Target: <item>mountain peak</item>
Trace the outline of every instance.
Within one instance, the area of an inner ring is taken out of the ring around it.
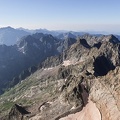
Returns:
[[[3,30],[8,29],[8,30],[11,29],[9,30],[13,29],[15,29],[10,26],[6,26],[8,27],[4,27],[0,28],[1,29]]]
[[[107,36],[107,41],[108,41],[114,44],[119,43],[120,43],[120,41],[117,39],[119,38],[117,38],[112,34]]]

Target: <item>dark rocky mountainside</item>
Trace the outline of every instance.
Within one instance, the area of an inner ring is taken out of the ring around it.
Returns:
[[[76,42],[66,49],[59,55],[54,57],[54,56],[48,58],[40,64],[38,68],[33,68],[33,73],[24,78],[26,79],[20,82],[15,86],[8,91],[1,95],[0,104],[0,108],[1,108],[0,112],[1,120],[6,119],[10,120],[14,118],[26,120],[26,119],[31,120],[63,120],[70,120],[68,119],[77,120],[75,119],[84,120],[116,120],[120,120],[120,78],[119,74],[120,70],[120,42],[115,36],[111,35],[103,36],[99,36],[95,38],[92,36],[90,37],[85,35],[84,37],[77,38]],[[30,114],[24,114],[20,111],[16,105],[20,107],[21,109]],[[29,52],[23,49],[22,54],[26,54]],[[40,44],[44,38],[40,38]],[[49,39],[53,36],[48,35]],[[56,45],[58,49],[58,41]]]
[[[47,57],[58,55],[65,49],[66,49],[71,45],[76,42],[76,39],[70,38],[62,40],[62,41],[55,38],[52,35],[40,33],[36,33],[36,34],[26,36],[21,38],[17,43],[17,45],[9,46],[4,45],[0,45],[0,84],[0,93],[2,93],[6,87],[12,86],[16,84],[28,76],[32,73],[32,72],[29,70],[34,68],[35,65],[37,70],[37,65],[44,61]],[[11,83],[8,83],[9,82]]]

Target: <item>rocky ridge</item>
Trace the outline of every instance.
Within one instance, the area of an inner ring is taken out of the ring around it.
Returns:
[[[50,119],[48,120],[68,119],[64,118],[70,114],[74,114],[79,112],[83,110],[87,105],[88,107],[89,100],[93,102],[96,107],[101,120],[120,120],[120,103],[119,105],[120,97],[120,81],[119,77],[120,67],[120,43],[118,39],[112,35],[107,36],[103,36],[102,40],[95,42],[95,44],[88,44],[89,39],[85,38],[78,38],[77,42],[75,43],[61,54],[60,56],[52,57],[43,62],[39,70],[38,70],[23,81],[17,85],[9,91],[1,96],[0,104],[3,100],[12,104],[16,103],[20,103],[28,106],[28,111],[31,113],[25,117],[24,114],[22,120],[27,119],[32,120],[36,119],[45,120]],[[12,116],[7,117],[13,117],[17,115],[12,114]],[[74,120],[75,116],[73,115],[72,119]],[[81,117],[79,120],[83,120]],[[11,113],[12,108],[9,112]],[[91,115],[91,120],[93,120],[92,117]],[[16,91],[15,93],[12,91]],[[4,107],[1,109],[5,109]],[[94,109],[92,112],[94,113]]]

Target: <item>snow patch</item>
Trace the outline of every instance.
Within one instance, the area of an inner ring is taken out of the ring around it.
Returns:
[[[25,50],[24,52],[25,46],[22,47],[18,49],[18,50],[24,54],[25,54]]]
[[[45,70],[52,70],[54,68],[52,67],[48,68],[43,69]]]
[[[66,67],[66,66],[73,65],[74,65],[80,62],[84,61],[84,59],[82,57],[79,61],[75,58],[71,60],[67,60],[63,61],[63,64],[62,65]]]
[[[101,116],[100,112],[96,106],[95,103],[93,103],[90,99],[88,103],[82,110],[83,111],[78,112],[74,114],[71,114],[63,118],[59,119],[60,120],[101,120]]]
[[[69,60],[65,60],[67,61],[63,61],[63,66],[68,66],[72,64],[73,63]]]

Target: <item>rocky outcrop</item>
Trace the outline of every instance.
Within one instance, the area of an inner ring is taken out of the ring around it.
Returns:
[[[9,120],[23,120],[24,119],[24,115],[30,114],[30,112],[29,112],[23,107],[19,105],[15,104],[12,108],[9,114],[8,119]]]

